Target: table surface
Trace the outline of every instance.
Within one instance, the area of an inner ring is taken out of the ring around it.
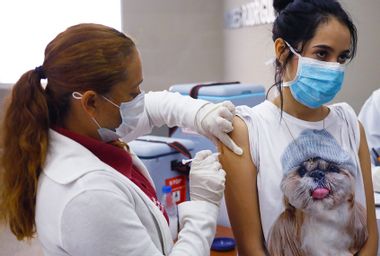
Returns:
[[[217,227],[216,233],[215,237],[233,237],[233,235],[232,231],[230,227],[218,226]],[[215,251],[211,250],[211,256],[236,256],[237,254],[237,250],[235,246],[235,249],[230,251],[223,252]]]

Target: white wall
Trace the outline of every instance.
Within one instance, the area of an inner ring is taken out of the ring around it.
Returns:
[[[359,40],[357,56],[349,66],[346,73],[344,88],[334,101],[345,101],[352,105],[358,112],[361,106],[373,90],[380,87],[380,51],[377,49],[380,44],[380,15],[378,15],[380,8],[380,1],[376,0],[342,0],[342,4],[350,13],[358,29]],[[274,55],[271,37],[271,25],[263,25],[258,26],[233,30],[225,29],[225,36],[224,71],[226,80],[237,79],[243,81],[255,82],[263,84],[268,88],[274,82],[272,66],[265,66],[264,62]],[[249,0],[224,0],[224,5],[225,11],[249,2]]]
[[[166,89],[174,83],[180,83],[217,80],[251,82],[262,84],[268,88],[273,82],[273,65],[264,65],[273,55],[273,44],[271,38],[271,24],[239,29],[223,29],[223,12],[251,1],[249,0],[193,0],[189,1],[167,0],[154,1],[142,0],[122,0],[123,30],[135,39],[142,55],[144,75],[144,84],[145,90],[157,90]],[[357,27],[359,36],[358,52],[357,56],[348,68],[344,88],[335,101],[347,101],[358,111],[373,90],[380,87],[380,51],[376,50],[380,42],[380,17],[377,13],[380,9],[380,0],[342,0],[343,6],[350,12]]]
[[[123,30],[135,39],[142,55],[144,78],[143,87],[147,90],[156,90],[167,89],[171,84],[203,81],[223,80],[223,3],[219,0],[193,0],[189,1],[167,0],[154,1],[144,0],[123,0],[123,14],[124,19]]]
[[[4,99],[9,96],[10,90],[11,85],[9,84],[1,84],[0,82],[0,120],[1,120],[3,112],[5,111],[3,111],[4,107],[3,105],[4,103]]]
[[[224,80],[237,80],[243,82],[255,83],[263,85],[268,88],[274,81],[273,75],[274,70],[273,65],[265,65],[266,62],[273,57],[273,44],[271,38],[271,24],[270,24],[234,29],[224,29]],[[224,0],[224,10],[227,11],[240,6],[251,1],[248,0]]]

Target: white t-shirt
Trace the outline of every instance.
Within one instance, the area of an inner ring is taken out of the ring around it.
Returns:
[[[365,208],[365,198],[363,182],[358,157],[358,152],[360,141],[360,130],[356,115],[352,108],[346,102],[329,106],[330,112],[323,121],[311,122],[298,119],[283,111],[281,116],[281,110],[268,100],[252,108],[245,106],[237,106],[237,113],[245,122],[248,128],[251,157],[258,170],[257,183],[261,220],[264,236],[267,242],[270,231],[273,225],[285,208],[284,195],[281,185],[284,178],[284,184],[290,184],[285,182],[285,177],[290,177],[292,173],[302,175],[296,169],[305,161],[311,158],[317,162],[325,159],[328,163],[340,164],[354,177],[351,181],[355,188],[355,201],[359,203]],[[308,184],[314,187],[310,194],[314,198],[324,198],[327,192],[325,186],[330,180],[327,175],[321,180],[315,178],[315,184]],[[297,200],[293,198],[293,204],[297,204]],[[317,177],[321,175],[317,173],[312,175]],[[294,186],[294,191],[301,187]],[[294,196],[295,192],[290,194],[290,198]],[[285,190],[289,192],[289,185]],[[332,188],[329,193],[334,193]]]

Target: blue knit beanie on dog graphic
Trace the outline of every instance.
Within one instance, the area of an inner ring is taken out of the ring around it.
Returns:
[[[294,140],[286,148],[281,158],[282,167],[285,175],[291,170],[298,166],[303,162],[309,159],[318,157],[326,161],[335,163],[337,165],[351,172],[352,176],[356,176],[357,170],[356,165],[348,153],[344,151],[333,136],[329,132],[324,129],[322,130],[306,129]]]

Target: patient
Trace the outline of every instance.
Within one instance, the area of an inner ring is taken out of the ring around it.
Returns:
[[[357,41],[356,29],[350,18],[337,1],[328,0],[280,1],[274,0],[274,6],[277,16],[272,29],[276,59],[275,85],[270,89],[277,88],[277,95],[252,108],[242,106],[238,108],[234,124],[233,138],[244,150],[243,156],[237,156],[220,144],[222,165],[227,173],[225,195],[228,212],[234,235],[237,241],[239,255],[322,255],[372,255],[376,255],[378,237],[371,179],[369,154],[364,130],[352,108],[346,103],[327,105],[340,90],[343,82],[345,64],[355,56]]]

